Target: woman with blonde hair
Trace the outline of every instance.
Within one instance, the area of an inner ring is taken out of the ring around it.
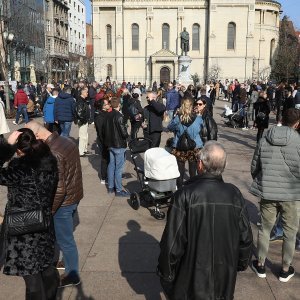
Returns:
[[[178,189],[183,185],[183,180],[185,172],[185,164],[188,160],[189,169],[189,173],[190,177],[196,176],[197,164],[197,155],[199,151],[203,146],[203,143],[201,139],[200,135],[203,125],[203,121],[201,116],[194,113],[193,108],[193,100],[190,98],[183,98],[182,100],[180,109],[176,112],[174,117],[168,126],[168,129],[174,133],[173,148],[172,153],[177,159],[180,175],[177,181]]]

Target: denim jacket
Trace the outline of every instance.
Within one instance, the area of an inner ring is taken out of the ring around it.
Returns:
[[[183,133],[186,129],[190,137],[190,138],[196,142],[196,148],[201,148],[203,147],[203,143],[200,136],[200,133],[203,126],[203,120],[201,116],[197,116],[191,124],[185,125],[182,124],[178,115],[177,114],[171,121],[168,126],[169,130],[175,133],[175,136],[173,142],[173,147],[176,148],[179,138]]]

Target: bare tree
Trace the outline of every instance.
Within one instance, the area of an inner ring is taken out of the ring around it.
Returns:
[[[291,21],[289,21],[288,17],[284,16],[281,22],[279,32],[279,39],[278,46],[274,54],[275,58],[272,67],[271,77],[279,81],[284,78],[289,79],[293,78],[294,80],[298,75],[299,70],[300,54],[300,50],[297,36],[295,30]]]
[[[216,81],[219,77],[221,72],[221,68],[216,64],[215,64],[210,67],[208,75],[208,79],[212,81]]]

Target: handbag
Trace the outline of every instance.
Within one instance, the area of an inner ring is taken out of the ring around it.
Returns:
[[[179,138],[177,144],[177,150],[181,151],[185,151],[194,150],[196,147],[196,142],[193,140],[192,140],[187,131],[187,128]]]
[[[12,208],[8,209],[6,213],[6,228],[8,236],[16,236],[33,233],[44,232],[48,231],[50,224],[50,218],[46,217],[43,210],[41,206],[36,209]],[[35,180],[35,186],[36,194],[39,198],[36,182]],[[34,176],[35,173],[32,169]]]

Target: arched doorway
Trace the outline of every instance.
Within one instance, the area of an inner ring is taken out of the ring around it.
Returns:
[[[162,67],[160,70],[160,82],[164,82],[162,83],[168,82],[166,83],[170,82],[170,69],[167,67]]]

